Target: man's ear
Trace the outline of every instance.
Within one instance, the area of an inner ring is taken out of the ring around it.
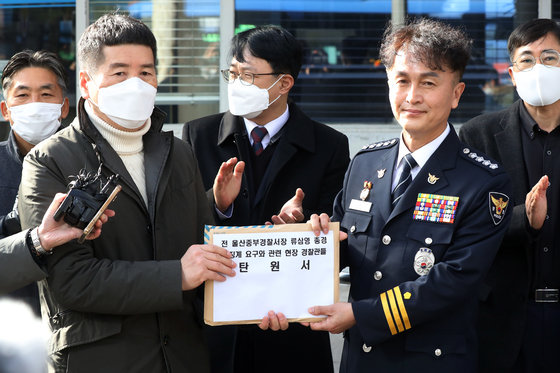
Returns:
[[[453,90],[452,110],[458,107],[460,99],[461,96],[464,91],[465,87],[465,83],[463,82],[458,82],[455,86]]]
[[[63,104],[61,110],[61,118],[63,119],[67,117],[69,113],[69,100],[66,96],[63,101]]]
[[[511,67],[508,67],[508,72],[510,76],[513,86],[516,86],[515,80],[513,72],[513,66],[509,66]]]
[[[282,94],[286,94],[290,91],[293,86],[295,82],[294,78],[289,74],[286,74],[281,78],[279,82],[280,86],[280,90],[279,93]]]
[[[81,95],[82,98],[87,99],[90,97],[89,88],[88,90],[87,84],[90,80],[90,78],[87,72],[85,71],[80,71],[79,76],[79,80]]]
[[[0,108],[3,118],[11,124],[8,107],[6,101],[4,100],[2,100],[0,104]]]

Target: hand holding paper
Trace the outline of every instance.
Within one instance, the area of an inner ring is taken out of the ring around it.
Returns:
[[[325,212],[320,215],[314,214],[310,217],[310,221],[312,229],[315,235],[315,236],[319,236],[322,231],[325,235],[329,232],[329,228],[330,218]],[[339,235],[340,241],[346,240],[348,236],[346,232],[340,231]]]
[[[288,329],[289,323],[286,317],[283,313],[276,313],[273,311],[269,311],[267,315],[263,318],[260,324],[258,325],[260,329],[265,330],[271,329],[272,331],[284,330]]]
[[[231,258],[231,253],[226,249],[213,245],[192,245],[183,256],[181,259],[182,277],[182,290],[190,290],[197,287],[207,280],[212,280],[222,282],[226,280],[225,275],[232,277],[236,275],[233,269],[237,265]]]
[[[313,323],[309,323],[309,327],[313,330],[323,330],[335,334],[340,333],[352,327],[356,322],[353,312],[351,303],[345,302],[340,302],[327,306],[317,306],[309,308],[309,313],[315,316],[327,315],[326,319]]]

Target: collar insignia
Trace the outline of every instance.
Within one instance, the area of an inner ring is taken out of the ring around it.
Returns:
[[[437,176],[431,174],[430,172],[427,180],[429,182],[427,183],[434,185],[439,179],[439,177],[435,177]]]

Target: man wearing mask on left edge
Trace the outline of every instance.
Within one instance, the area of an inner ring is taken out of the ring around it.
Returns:
[[[23,157],[38,143],[52,135],[60,128],[61,120],[67,116],[69,111],[69,102],[66,96],[67,86],[67,79],[64,66],[54,53],[46,51],[34,51],[26,50],[16,54],[9,60],[2,73],[2,85],[4,100],[0,105],[2,116],[12,125],[7,141],[0,142],[0,237],[6,237],[21,231],[17,210],[14,206],[21,178]],[[15,298],[20,299],[29,304],[38,315],[40,311],[37,285],[33,283],[9,295]]]

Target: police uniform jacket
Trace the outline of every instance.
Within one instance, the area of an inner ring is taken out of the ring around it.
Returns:
[[[349,235],[343,261],[349,265],[351,278],[350,299],[357,324],[346,331],[340,372],[369,372],[373,369],[380,372],[476,372],[476,337],[474,329],[477,309],[477,288],[492,261],[509,222],[508,197],[510,193],[509,178],[496,163],[459,142],[453,128],[416,176],[394,209],[391,208],[391,179],[398,152],[397,139],[370,145],[358,153],[353,159],[345,177],[343,189],[336,198],[333,217]],[[371,188],[362,202],[371,202],[371,209],[351,201],[360,199],[365,180],[371,182]]]
[[[147,206],[119,156],[90,121],[81,98],[78,108],[78,115],[72,124],[36,146],[25,158],[19,196],[19,210],[23,228],[37,226],[56,192],[66,191],[72,175],[77,175],[82,168],[95,173],[102,161],[101,173],[105,178],[119,173],[122,190],[110,207],[117,213],[103,228],[103,233],[96,240],[80,243],[72,241],[55,249],[53,254],[46,257],[48,278],[39,282],[43,318],[51,329],[48,351],[53,362],[51,372],[209,372],[208,352],[203,338],[201,314],[197,308],[197,290],[182,291],[182,276],[180,259],[191,245],[203,243],[204,224],[214,224],[195,159],[190,147],[170,132],[162,132],[164,114],[156,108],[151,116],[151,127],[143,137],[145,177],[148,200]]]

